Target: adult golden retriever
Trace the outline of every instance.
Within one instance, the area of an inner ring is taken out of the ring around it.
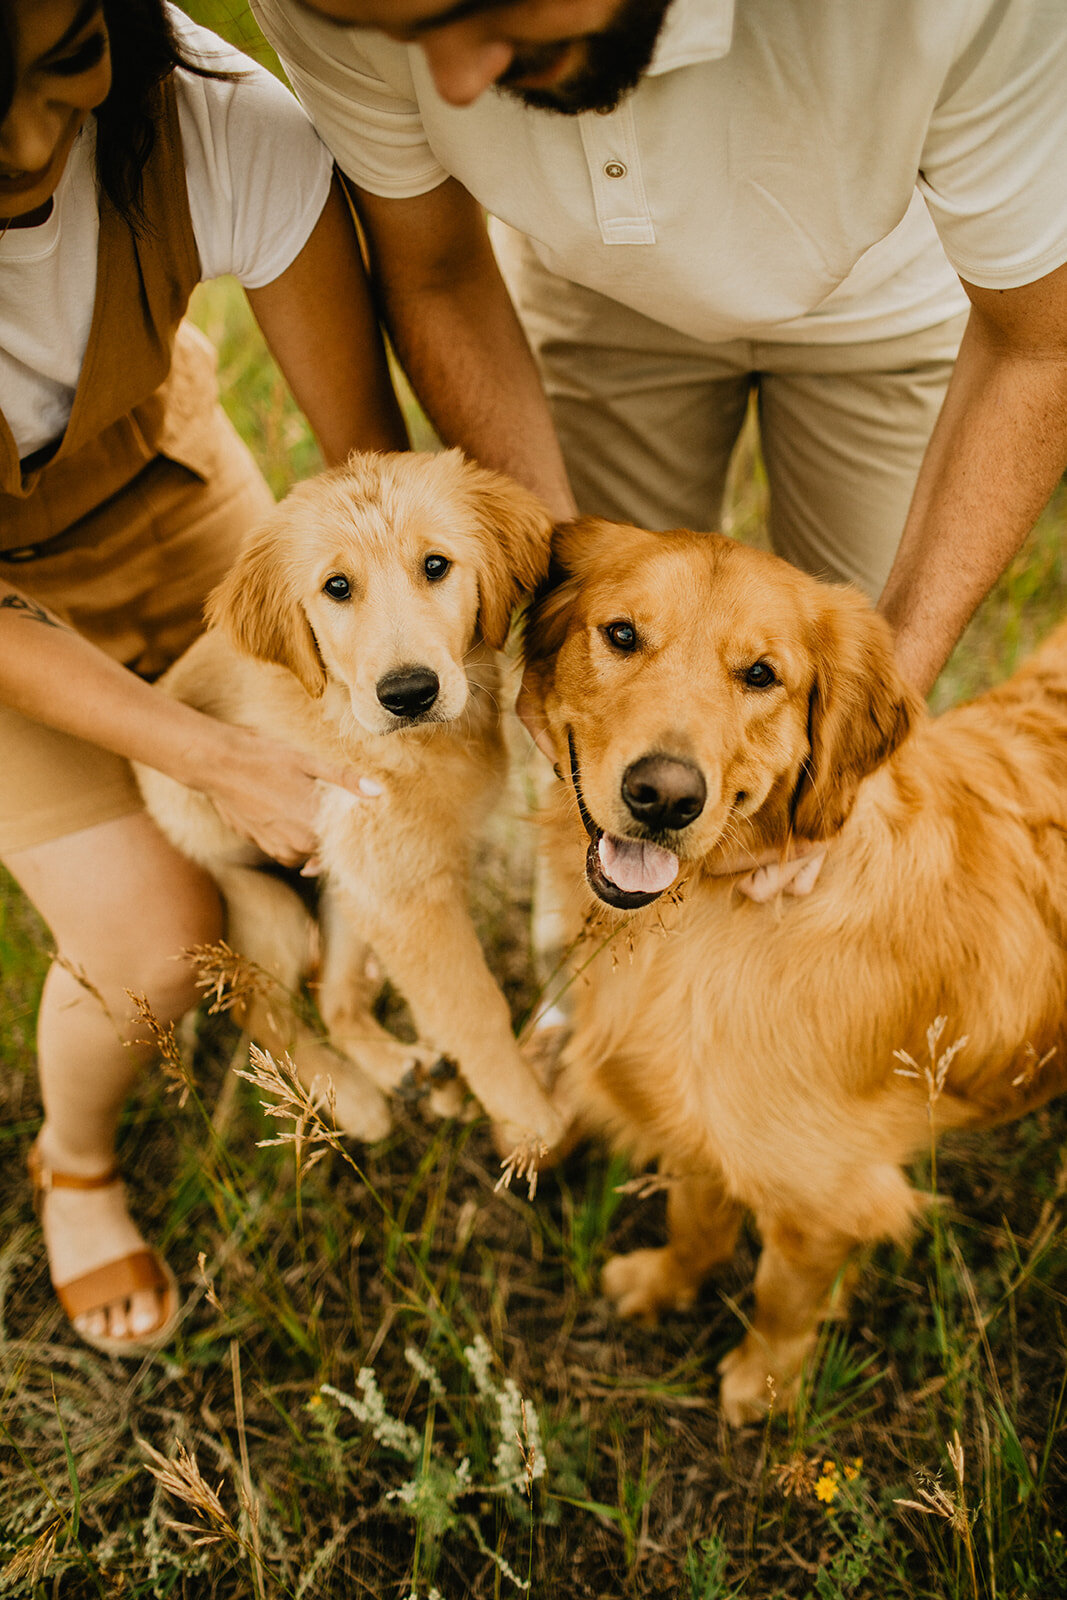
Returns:
[[[527,689],[552,733],[561,779],[549,834],[576,923],[593,922],[575,985],[574,1034],[565,1050],[560,1097],[642,1163],[655,1158],[668,1178],[668,1245],[613,1258],[603,1284],[621,1313],[646,1317],[691,1304],[705,1274],[731,1256],[743,1211],[753,1213],[762,1241],[750,1332],[721,1364],[724,1414],[735,1424],[789,1398],[855,1245],[906,1235],[921,1203],[900,1168],[938,1129],[1012,1119],[1064,1087],[1067,1004],[1067,631],[1061,628],[1007,685],[933,721],[896,673],[888,628],[856,592],[815,582],[778,559],[713,534],[653,533],[587,518],[557,530],[554,585],[533,608],[527,626]],[[737,867],[797,838],[833,840],[811,896],[758,905],[736,893]]]
[[[365,1139],[382,1136],[390,1122],[385,1094],[408,1077],[414,1061],[427,1077],[443,1056],[457,1061],[506,1148],[532,1134],[553,1142],[559,1130],[558,1116],[517,1051],[506,1003],[487,967],[467,909],[472,843],[501,787],[506,765],[495,651],[504,645],[516,601],[546,572],[551,522],[536,497],[452,451],[438,455],[363,455],[294,489],[269,521],[251,536],[209,604],[209,629],[160,680],[167,692],[221,719],[255,728],[304,751],[350,765],[384,790],[372,803],[324,784],[320,809],[323,943],[318,1002],[334,1051],[302,1029],[292,1034],[272,1006],[259,1006],[247,1026],[273,1049],[290,1047],[304,1081],[333,1079],[337,1125]],[[235,947],[295,990],[312,956],[311,922],[297,893],[276,875],[261,870],[266,858],[226,825],[206,797],[144,767],[138,773],[149,810],[174,844],[213,873],[226,901],[229,936]],[[409,1002],[421,1044],[412,1048],[385,1031],[370,1014],[377,984],[367,976],[370,951]]]

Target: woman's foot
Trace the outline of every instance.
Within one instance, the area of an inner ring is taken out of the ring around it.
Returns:
[[[78,1171],[83,1162],[51,1161],[48,1143],[42,1138],[30,1154],[30,1172],[34,1183],[53,1285],[74,1328],[87,1343],[113,1354],[141,1355],[165,1342],[176,1325],[179,1301],[176,1283],[164,1261],[150,1249],[128,1213],[124,1187],[116,1170]]]

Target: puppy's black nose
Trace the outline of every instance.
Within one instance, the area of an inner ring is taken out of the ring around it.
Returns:
[[[701,814],[706,798],[706,783],[699,769],[687,762],[664,756],[649,755],[631,764],[624,773],[621,786],[623,800],[634,818],[653,831],[677,830],[687,827]]]
[[[436,672],[424,667],[408,667],[383,675],[376,685],[377,698],[384,708],[398,716],[415,717],[423,714],[432,707],[439,693],[439,680]]]

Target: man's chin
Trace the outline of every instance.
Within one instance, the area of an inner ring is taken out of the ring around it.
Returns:
[[[496,88],[530,109],[546,111],[565,116],[575,116],[587,113],[611,114],[636,87],[651,61],[662,25],[671,0],[622,0],[612,26],[584,40],[584,60],[568,76],[542,86],[523,85],[520,64],[514,82],[499,80]]]
[[[609,114],[615,111],[626,95],[632,92],[634,85],[628,85],[605,97],[602,92],[595,95],[584,92],[580,84],[570,86],[565,82],[554,88],[538,89],[502,84],[498,86],[502,92],[528,109],[572,117],[588,113]]]
[[[591,113],[605,115],[614,112],[636,86],[641,74],[622,82],[593,81],[588,73],[580,72],[570,79],[565,79],[554,86],[539,88],[501,82],[496,86],[502,93],[519,102],[528,109],[548,112],[564,116],[575,116]]]

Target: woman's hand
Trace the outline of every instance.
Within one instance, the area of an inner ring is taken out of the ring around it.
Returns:
[[[317,824],[322,782],[339,786],[363,801],[372,801],[383,793],[381,786],[352,767],[310,756],[288,745],[249,729],[218,723],[221,749],[200,780],[183,779],[209,797],[225,823],[283,866],[301,866],[308,876],[318,870],[317,854],[318,842]]]

